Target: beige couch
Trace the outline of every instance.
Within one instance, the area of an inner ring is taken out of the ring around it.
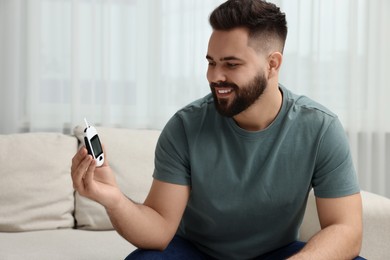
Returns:
[[[78,195],[73,191],[70,175],[71,159],[79,147],[77,137],[54,133],[29,133],[26,134],[0,135],[0,259],[73,259],[123,259],[135,248],[114,231],[103,207]],[[109,162],[117,174],[117,180],[126,195],[137,201],[142,202],[146,195],[152,180],[154,149],[160,131],[151,130],[136,130],[109,128],[97,128],[102,141],[105,145]],[[367,192],[362,192],[364,205],[364,240],[361,255],[369,259],[390,259],[390,200]],[[313,197],[311,195],[301,232],[301,239],[306,240],[319,229]],[[75,133],[80,139],[83,127],[75,128]]]

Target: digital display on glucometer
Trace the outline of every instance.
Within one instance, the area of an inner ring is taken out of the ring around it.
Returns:
[[[97,157],[101,154],[102,154],[103,151],[102,150],[100,141],[98,135],[96,135],[91,139],[91,143],[92,147],[95,157]]]

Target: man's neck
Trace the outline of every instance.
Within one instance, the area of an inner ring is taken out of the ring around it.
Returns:
[[[269,126],[276,118],[282,106],[283,98],[282,93],[277,84],[276,86],[268,86],[267,88],[257,101],[247,109],[239,114],[233,117],[238,126],[248,131],[258,131],[263,130]]]

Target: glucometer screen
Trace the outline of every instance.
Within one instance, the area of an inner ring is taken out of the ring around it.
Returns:
[[[103,152],[101,146],[100,141],[98,135],[96,135],[91,139],[91,143],[94,154],[96,158]]]

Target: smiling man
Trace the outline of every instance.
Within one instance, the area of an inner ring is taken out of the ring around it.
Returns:
[[[75,189],[81,194],[100,203],[105,207],[116,230],[125,238],[140,248],[129,255],[127,259],[347,259],[359,258],[362,236],[362,207],[358,184],[344,130],[335,114],[307,97],[295,95],[279,83],[279,74],[287,32],[285,15],[273,4],[260,0],[229,0],[214,10],[210,17],[210,23],[213,29],[209,42],[206,58],[209,64],[207,75],[212,93],[179,110],[168,122],[161,134],[156,149],[154,180],[148,196],[143,204],[135,204],[120,192],[112,171],[106,161],[102,168],[96,168],[95,164],[84,148],[75,155],[72,164],[72,177]],[[321,230],[306,243],[297,240],[309,192],[314,188]]]

